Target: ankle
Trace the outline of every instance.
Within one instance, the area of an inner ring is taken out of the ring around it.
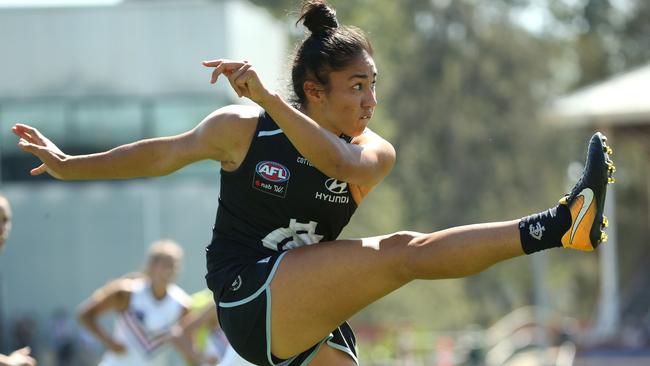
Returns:
[[[556,247],[562,247],[561,239],[563,234],[571,227],[571,216],[568,207],[561,204],[545,211],[522,218],[519,223],[520,238],[523,251],[527,254],[531,254],[539,251]]]

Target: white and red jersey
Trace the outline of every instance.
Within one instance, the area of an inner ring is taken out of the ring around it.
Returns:
[[[118,313],[113,335],[115,340],[125,346],[127,351],[123,354],[118,354],[108,351],[98,366],[171,366],[170,351],[173,347],[170,341],[170,329],[180,318],[189,301],[189,296],[179,287],[174,284],[168,285],[166,297],[159,300],[154,297],[149,281],[143,279],[134,279],[132,285],[132,290],[129,305],[126,311]]]

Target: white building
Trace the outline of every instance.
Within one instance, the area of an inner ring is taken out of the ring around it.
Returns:
[[[8,332],[14,320],[21,315],[33,315],[39,324],[39,335],[43,339],[49,317],[57,307],[73,312],[78,304],[109,279],[141,268],[146,248],[154,239],[173,238],[184,246],[186,255],[180,284],[190,292],[204,288],[205,261],[203,247],[209,243],[217,202],[219,165],[212,162],[199,163],[167,178],[121,182],[66,183],[28,177],[28,169],[36,164],[36,160],[19,151],[9,128],[16,122],[29,123],[41,129],[66,152],[88,152],[101,150],[145,137],[173,134],[189,129],[215,108],[239,100],[223,80],[216,86],[209,83],[210,71],[201,65],[201,60],[217,58],[246,59],[255,65],[264,81],[274,89],[283,89],[286,69],[288,33],[284,24],[265,11],[244,1],[194,0],[160,1],[149,0],[98,6],[33,7],[0,8],[0,173],[0,191],[8,196],[14,208],[14,227],[5,252],[0,258],[0,349],[13,346]]]

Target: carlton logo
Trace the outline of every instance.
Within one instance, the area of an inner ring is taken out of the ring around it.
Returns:
[[[284,182],[288,180],[290,176],[289,170],[284,166],[278,163],[270,161],[261,161],[256,166],[256,172],[262,177],[266,180],[276,183]]]

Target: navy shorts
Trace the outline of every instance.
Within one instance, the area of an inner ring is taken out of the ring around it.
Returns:
[[[271,307],[271,295],[270,284],[280,262],[287,252],[269,257],[248,265],[233,276],[233,281],[229,287],[224,289],[218,304],[217,310],[221,326],[229,341],[238,354],[253,364],[263,366],[297,366],[308,365],[324,343],[347,354],[358,364],[356,352],[356,341],[353,331],[347,322],[343,323],[329,335],[309,349],[287,360],[278,359],[271,354],[270,333]]]

